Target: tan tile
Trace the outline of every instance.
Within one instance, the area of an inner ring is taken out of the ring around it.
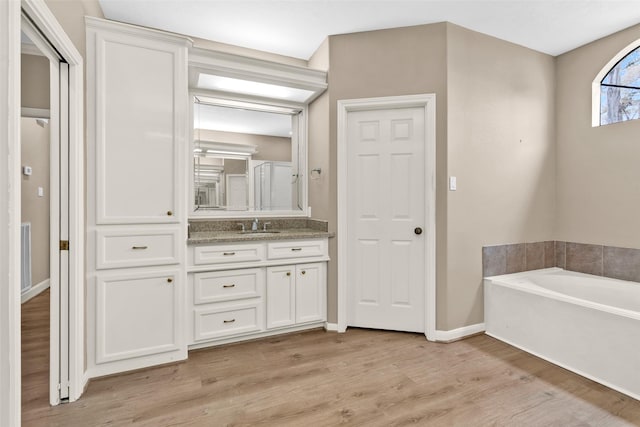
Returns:
[[[566,245],[566,268],[567,270],[602,276],[603,272],[603,246],[597,245],[568,242]]]
[[[545,242],[536,242],[534,243],[525,243],[525,264],[526,270],[533,270],[540,269],[544,268],[545,252]]]
[[[555,241],[555,266],[561,268],[566,268],[566,242],[560,241]]]
[[[512,273],[521,272],[526,270],[526,263],[525,256],[526,252],[524,243],[520,244],[514,244],[506,245],[506,274]]]
[[[496,246],[486,246],[482,248],[483,268],[483,277],[487,277],[492,276],[506,274],[506,245],[498,245]]]
[[[544,241],[544,268],[554,267],[556,263],[555,248],[555,241]]]
[[[603,275],[607,277],[640,282],[640,249],[634,249],[604,246],[603,269]]]

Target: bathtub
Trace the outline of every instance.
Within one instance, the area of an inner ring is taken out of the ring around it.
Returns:
[[[640,283],[611,279],[554,268],[484,278],[485,325],[487,334],[491,336],[588,378],[640,400]]]

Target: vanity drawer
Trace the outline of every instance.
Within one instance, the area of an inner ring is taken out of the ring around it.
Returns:
[[[235,335],[260,331],[264,329],[263,324],[263,319],[262,304],[257,304],[237,305],[224,307],[206,308],[198,308],[194,310],[194,342],[217,339]]]
[[[327,250],[326,239],[320,239],[318,240],[290,241],[269,243],[267,249],[267,255],[268,259],[282,259],[295,258],[316,257],[327,256]]]
[[[155,229],[142,231],[138,230],[118,229],[105,229],[96,231],[96,269],[102,269],[179,264],[178,237],[179,230]]]
[[[251,245],[198,246],[194,247],[194,257],[193,261],[195,265],[214,264],[221,264],[245,262],[260,261],[264,258],[264,245],[260,244],[249,244]]]
[[[264,269],[259,268],[211,272],[195,273],[193,282],[194,288],[194,304],[203,304],[216,302],[259,297],[262,295],[262,291],[264,280]]]

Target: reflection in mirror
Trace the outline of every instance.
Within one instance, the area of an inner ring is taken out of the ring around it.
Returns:
[[[300,110],[259,104],[202,97],[195,97],[194,111],[193,180],[195,211],[301,211],[300,200],[301,185],[300,156],[298,137]]]

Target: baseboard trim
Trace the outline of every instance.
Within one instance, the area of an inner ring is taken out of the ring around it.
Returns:
[[[25,303],[50,287],[50,279],[48,278],[32,287],[25,292],[21,294],[21,303]]]
[[[435,341],[438,342],[448,343],[460,340],[468,337],[474,335],[482,333],[485,331],[485,323],[479,323],[472,325],[466,326],[448,331],[436,330]]]
[[[327,331],[337,332],[338,330],[338,324],[336,323],[332,323],[326,322],[324,326],[324,329]]]

